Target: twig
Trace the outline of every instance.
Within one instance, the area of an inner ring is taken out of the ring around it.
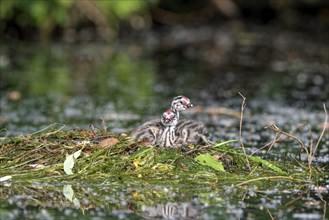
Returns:
[[[313,140],[312,133],[312,129],[309,123],[308,126],[310,134],[310,140],[309,151],[308,160],[308,164],[310,169],[309,170],[311,175],[311,167],[313,151]]]
[[[272,126],[265,127],[278,132],[276,133],[280,133],[293,139],[299,143],[301,147],[300,150],[300,154],[301,152],[301,150],[304,149],[306,153],[307,159],[308,168],[311,176],[311,165],[312,151],[311,153],[312,148],[310,146],[310,149],[306,148],[303,142],[298,138],[288,133],[281,130],[275,125],[270,125]],[[301,161],[301,156],[300,159]]]
[[[275,136],[273,140],[262,147],[258,149],[251,154],[252,155],[265,148],[269,146],[269,150],[268,148],[267,153],[271,150],[275,143],[276,143],[285,137],[283,136],[285,135],[279,134],[281,135],[277,135],[280,133],[276,132],[275,135]],[[301,127],[303,126],[301,125],[299,125],[290,132],[289,133],[291,134],[295,132],[295,131]],[[269,127],[265,127],[265,129],[267,128]]]
[[[102,128],[104,132],[107,132],[108,126],[107,128],[106,123],[104,117],[101,118],[102,122]]]
[[[291,178],[293,177],[287,176],[272,176],[268,177],[263,177],[252,179],[245,181],[241,182],[235,186],[239,186],[247,184],[251,182],[259,181],[263,180],[278,179],[286,179],[291,180],[302,181],[302,180]]]
[[[251,156],[265,148],[267,148],[269,145],[269,148],[267,152],[268,153],[277,141],[281,140],[282,136],[283,135],[279,135],[279,136],[278,138],[278,133],[276,133],[274,138],[273,141],[272,141],[268,143],[262,147],[256,150],[252,153],[251,152]]]
[[[274,140],[270,143],[269,149],[268,147],[267,153],[271,150],[275,143],[279,141],[284,136],[282,134],[276,133],[275,134]]]
[[[281,130],[274,124],[275,125],[271,125],[264,128],[270,129],[278,133],[280,133],[295,140],[296,141],[300,144],[301,148],[305,150],[308,156],[309,154],[308,149],[307,149],[302,141],[298,138],[288,133]]]
[[[316,144],[314,148],[314,154],[313,152],[310,159],[310,163],[311,163],[318,147],[323,136],[325,132],[327,126],[328,116],[326,106],[324,102],[323,105],[323,106],[325,114],[325,120],[323,128],[321,133]]]
[[[269,209],[266,208],[267,211],[271,219],[272,220],[276,219],[274,218],[269,210]]]
[[[54,131],[49,133],[49,134],[53,134],[56,133],[61,130],[65,127],[65,124],[57,123],[53,123],[46,127],[31,134],[32,136],[36,134],[44,131],[56,125],[60,125],[62,126],[58,129]]]
[[[326,216],[326,210],[327,204],[326,200],[324,200],[321,194],[322,193],[318,193],[318,195],[317,195],[323,203],[324,204],[323,207],[323,220],[327,219],[325,218]]]
[[[199,150],[208,148],[212,145],[206,145],[204,146],[199,146],[191,150],[184,153],[186,155],[187,155]]]
[[[240,144],[243,150],[243,152],[245,156],[247,163],[249,171],[251,171],[250,163],[249,162],[246,152],[245,147],[243,143],[242,136],[242,127],[243,117],[244,111],[246,107],[246,99],[239,91],[238,93],[243,99],[241,107],[240,121],[239,130],[239,138]]]
[[[300,154],[302,149],[305,150],[307,158],[307,164],[311,175],[312,170],[311,167],[312,162],[316,153],[318,147],[322,139],[327,127],[328,120],[328,116],[326,106],[324,102],[323,105],[323,106],[325,114],[325,120],[323,128],[321,133],[314,148],[313,147],[313,143],[312,130],[310,126],[309,125],[310,139],[310,143],[309,148],[305,147],[304,143],[298,138],[294,136],[290,133],[285,132],[279,129],[276,125],[271,125],[264,128],[266,128],[270,129],[276,132],[276,135],[273,141],[269,143],[273,144],[271,146],[278,140],[282,137],[281,136],[277,138],[276,138],[279,133],[282,135],[284,135],[293,139],[299,143],[301,147],[300,152]],[[268,144],[261,148],[262,149],[270,144]]]
[[[305,146],[303,142],[298,138],[288,133],[281,130],[274,124],[275,125],[271,125],[264,128],[270,129],[278,133],[280,133],[295,140],[300,144],[302,148],[305,148]]]

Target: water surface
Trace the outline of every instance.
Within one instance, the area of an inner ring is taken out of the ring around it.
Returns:
[[[307,145],[316,143],[324,124],[323,102],[329,107],[328,96],[329,92],[328,45],[323,36],[317,33],[306,34],[253,27],[250,31],[237,32],[216,28],[187,29],[178,27],[147,33],[137,33],[112,44],[96,43],[75,44],[60,42],[48,44],[12,42],[1,46],[0,62],[1,68],[1,112],[0,121],[2,137],[30,134],[41,130],[52,124],[62,129],[87,128],[92,124],[99,129],[106,129],[115,132],[128,132],[146,120],[157,118],[169,107],[172,97],[180,94],[188,96],[196,107],[181,114],[184,118],[204,121],[215,140],[239,139],[240,110],[242,101],[239,91],[247,98],[247,107],[244,113],[242,135],[246,148],[252,153],[273,140],[275,133],[263,127],[275,124],[284,131],[291,132]],[[324,219],[328,217],[328,197],[329,183],[326,177],[303,187],[267,181],[260,187],[240,187],[224,185],[204,186],[177,185],[154,185],[136,186],[127,184],[113,185],[110,181],[102,184],[80,183],[29,183],[25,184],[1,183],[1,216],[5,219],[70,219],[75,216],[84,219],[137,219],[161,217],[171,219],[267,219],[273,217],[277,219]],[[257,152],[261,157],[282,161],[295,159],[301,146],[295,141],[286,137],[280,144],[275,144],[269,153],[266,149]],[[320,144],[314,163],[321,167],[329,162],[329,136],[327,131]],[[68,184],[72,187],[76,200],[69,200],[62,191]],[[233,143],[232,148],[239,144]]]

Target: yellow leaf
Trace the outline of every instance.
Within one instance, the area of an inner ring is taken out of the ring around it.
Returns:
[[[139,194],[137,193],[139,192],[134,192],[133,191],[132,196],[134,200],[139,200],[140,198]]]
[[[140,157],[136,158],[133,162],[133,164],[134,164],[136,169],[140,168],[139,167],[139,164],[141,160],[141,158]]]
[[[193,148],[194,150],[195,146],[191,144],[190,145],[189,143],[188,148],[192,150]]]

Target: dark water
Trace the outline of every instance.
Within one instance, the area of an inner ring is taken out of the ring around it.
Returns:
[[[306,145],[315,144],[324,125],[325,114],[323,108],[323,102],[329,107],[329,57],[326,37],[320,33],[307,34],[254,27],[249,31],[237,32],[214,28],[187,29],[175,28],[148,33],[138,33],[111,44],[93,43],[70,44],[65,42],[48,44],[12,42],[1,46],[0,62],[1,70],[1,112],[0,121],[2,137],[33,133],[52,125],[56,129],[88,128],[90,124],[102,129],[102,119],[106,122],[107,129],[114,132],[128,132],[143,121],[158,117],[169,105],[173,96],[182,94],[188,96],[196,107],[183,113],[183,117],[205,122],[215,140],[239,139],[239,115],[242,99],[237,92],[242,93],[247,99],[247,107],[245,111],[242,134],[245,145],[252,153],[274,139],[274,132],[263,128],[274,123],[283,131],[294,132]],[[238,188],[234,186],[170,186],[152,186],[148,188],[137,186],[90,185],[81,183],[72,186],[80,204],[79,209],[63,195],[63,187],[68,184],[49,185],[10,185],[2,184],[1,189],[12,193],[1,200],[1,219],[64,219],[75,217],[86,219],[138,219],[160,217],[171,219],[268,219],[272,216],[277,219],[328,219],[328,198],[329,182],[327,178],[303,187],[288,186],[284,191],[284,185],[264,184],[263,188]],[[263,157],[278,160],[292,160],[299,151],[299,144],[287,137],[267,154],[265,149],[257,153]],[[315,163],[324,167],[329,161],[329,136],[327,131],[319,146]],[[137,202],[131,198],[137,193],[142,199]],[[158,194],[162,195],[159,202]]]
[[[324,219],[328,214],[328,208],[326,202],[328,198],[327,189],[319,190],[312,186],[301,189],[297,187],[288,190],[279,190],[283,184],[269,184],[267,189],[260,189],[256,187],[238,188],[234,186],[216,185],[212,186],[184,185],[172,187],[167,185],[123,186],[105,183],[101,185],[94,185],[75,183],[71,185],[51,185],[34,183],[36,184],[3,186],[1,187],[11,187],[9,199],[5,200],[0,200],[2,205],[1,219],[70,219],[74,218],[89,219],[152,219],[156,218],[175,219],[269,219],[273,217],[280,219]],[[65,194],[65,189],[70,186],[74,197],[70,200]],[[291,188],[291,184],[287,183],[286,187]],[[16,194],[24,192],[24,194]]]

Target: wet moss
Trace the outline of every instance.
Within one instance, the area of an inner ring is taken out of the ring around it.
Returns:
[[[233,149],[227,144],[222,145],[217,143],[213,146],[205,146],[197,148],[193,146],[170,148],[159,148],[151,146],[146,146],[144,142],[132,142],[127,134],[114,134],[109,132],[76,129],[68,131],[55,130],[33,135],[6,138],[1,141],[0,154],[0,177],[11,176],[11,181],[18,182],[52,182],[68,180],[85,181],[96,183],[108,182],[124,184],[134,183],[139,184],[145,183],[154,184],[158,183],[179,184],[183,183],[188,184],[239,184],[254,179],[251,183],[256,184],[259,177],[261,181],[270,176],[269,181],[294,181],[298,183],[309,178],[309,167],[301,165],[298,167],[294,164],[263,160],[257,157],[248,156],[251,162],[251,171],[247,168],[245,155],[237,149]],[[224,166],[225,172],[218,171],[209,166],[205,166],[195,161],[195,157],[205,153],[209,154]],[[80,157],[76,159],[73,169],[73,175],[67,175],[63,169],[63,164],[68,155],[78,151],[82,152]],[[322,174],[317,169],[312,167],[313,179]],[[190,153],[191,147],[195,150]]]
[[[186,201],[193,201],[197,197],[199,202],[221,206],[226,197],[236,200],[251,198],[255,194],[268,198],[268,190],[285,192],[300,189],[297,193],[308,195],[310,185],[315,184],[324,176],[319,167],[312,167],[313,176],[310,176],[309,167],[301,163],[270,161],[248,155],[250,162],[251,170],[248,170],[245,160],[246,156],[242,153],[241,149],[233,149],[227,144],[216,143],[212,146],[186,146],[174,148],[159,148],[152,146],[148,146],[143,142],[132,142],[127,134],[115,134],[106,132],[75,129],[68,131],[53,131],[27,136],[22,136],[7,138],[1,141],[0,154],[0,202],[6,203],[5,199],[23,208],[29,206],[58,208],[69,207],[73,209],[81,209],[83,213],[88,210],[100,210],[127,209],[143,216],[145,206],[156,211],[159,206],[165,206],[169,200],[186,205]],[[216,170],[211,166],[201,164],[195,158],[201,154],[208,154],[224,166],[225,172]],[[81,150],[81,153],[74,162],[72,175],[66,174],[63,168],[68,156]],[[278,172],[279,168],[284,168],[285,174]],[[12,177],[7,180],[2,177]]]

